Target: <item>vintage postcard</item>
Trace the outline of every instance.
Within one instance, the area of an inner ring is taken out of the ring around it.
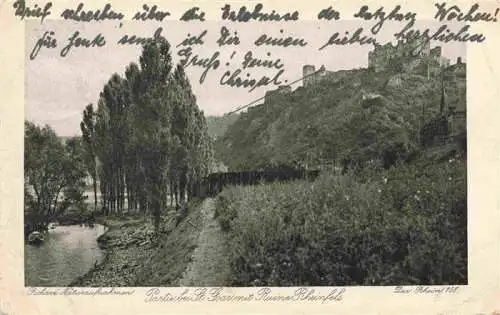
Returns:
[[[81,2],[5,0],[0,8],[3,71],[1,117],[1,267],[0,314],[81,314],[270,313],[493,314],[500,312],[498,195],[500,143],[498,91],[500,45],[498,39],[499,3],[489,2],[295,1],[229,1]]]

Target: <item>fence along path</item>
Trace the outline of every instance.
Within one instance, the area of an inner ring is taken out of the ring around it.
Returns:
[[[277,181],[288,181],[300,179],[314,180],[319,174],[320,170],[313,170],[309,171],[303,170],[274,170],[270,171],[258,171],[236,172],[214,173],[211,174],[194,185],[193,190],[193,197],[213,197],[222,191],[225,186],[234,185],[253,185]]]

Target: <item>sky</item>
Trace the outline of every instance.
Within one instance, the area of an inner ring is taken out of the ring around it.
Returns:
[[[347,20],[331,22],[303,21],[282,23],[274,22],[225,23],[220,21],[192,22],[169,21],[160,23],[118,22],[81,23],[56,20],[45,20],[43,24],[33,21],[26,23],[25,118],[39,124],[48,124],[61,136],[80,135],[79,126],[85,106],[90,103],[96,104],[103,86],[115,72],[123,76],[126,66],[132,62],[138,62],[141,50],[137,45],[120,46],[116,43],[124,34],[151,37],[158,27],[163,27],[162,34],[173,46],[173,62],[178,63],[181,59],[177,54],[184,46],[177,47],[189,34],[197,36],[207,29],[203,45],[192,45],[193,55],[210,59],[215,52],[220,51],[220,64],[217,69],[208,71],[204,83],[200,84],[199,79],[206,68],[190,66],[186,70],[199,106],[206,115],[221,115],[264,96],[267,90],[277,89],[272,85],[261,87],[249,92],[248,88],[235,88],[220,84],[220,79],[225,72],[241,68],[244,56],[249,50],[255,58],[275,60],[279,58],[284,65],[281,80],[295,81],[302,76],[302,67],[307,64],[314,65],[318,69],[322,64],[330,71],[367,67],[368,53],[374,46],[368,45],[329,46],[322,50],[317,50],[325,44],[333,33],[348,31],[352,33],[359,27],[365,27],[364,33],[369,34],[369,29],[374,23],[362,24],[358,21]],[[67,44],[75,31],[79,31],[82,37],[92,39],[100,33],[106,38],[106,45],[102,47],[73,47],[65,58],[60,57],[60,52]],[[274,37],[287,37],[302,38],[309,44],[304,47],[273,47],[264,45],[257,47],[253,42],[263,34]],[[466,61],[466,45],[459,43],[441,44],[444,55],[454,64],[458,56]],[[58,44],[56,48],[41,48],[34,60],[30,60],[29,56],[38,41],[46,31],[53,31]],[[217,43],[222,26],[226,26],[231,33],[237,32],[240,41],[240,45],[227,45],[220,47]],[[387,22],[377,36],[378,41],[382,43],[393,40],[393,35],[404,25]],[[261,68],[244,69],[241,75],[244,79],[248,73],[257,80],[264,76],[273,77],[277,69]],[[438,25],[419,21],[416,27],[437,29]],[[302,85],[297,82],[292,89]],[[437,46],[431,42],[431,47]]]

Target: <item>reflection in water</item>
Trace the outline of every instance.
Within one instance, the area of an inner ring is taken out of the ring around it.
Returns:
[[[25,245],[25,286],[65,286],[71,283],[73,280],[89,271],[97,260],[99,263],[105,254],[99,249],[96,239],[104,233],[106,228],[101,225],[95,225],[93,228],[77,226],[58,226],[54,229],[50,230],[45,236],[45,242],[40,246]]]

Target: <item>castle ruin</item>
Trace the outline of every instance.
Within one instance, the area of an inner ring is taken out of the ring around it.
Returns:
[[[314,65],[304,65],[303,68],[303,86],[306,87],[315,85],[316,83],[324,78],[329,75],[335,73],[331,71],[327,71],[324,65],[321,66],[319,70],[316,71],[316,69]]]
[[[411,72],[426,76],[430,79],[430,77],[440,76],[444,69],[455,66],[450,66],[450,60],[442,55],[442,49],[439,45],[431,49],[429,41],[417,40],[405,41],[399,40],[396,45],[389,43],[383,45],[375,44],[373,50],[368,53],[368,70],[378,72],[390,70],[401,73],[407,73]],[[327,71],[323,64],[318,70],[314,65],[309,64],[302,67],[302,82],[304,88],[313,87],[320,81],[326,78],[332,79],[332,82],[340,80],[356,70]],[[284,85],[275,90],[267,92],[265,96],[266,101],[273,96],[290,94],[293,91],[289,85]],[[458,67],[463,67],[460,57],[457,62]]]
[[[429,41],[418,40],[406,41],[399,40],[395,46],[390,42],[384,45],[376,44],[374,50],[369,52],[368,57],[368,68],[378,72],[383,71],[389,68],[403,72],[411,71],[423,63],[425,63],[430,74],[440,73],[442,68],[449,66],[450,62],[448,59],[442,56],[442,50],[440,46],[431,49]]]

